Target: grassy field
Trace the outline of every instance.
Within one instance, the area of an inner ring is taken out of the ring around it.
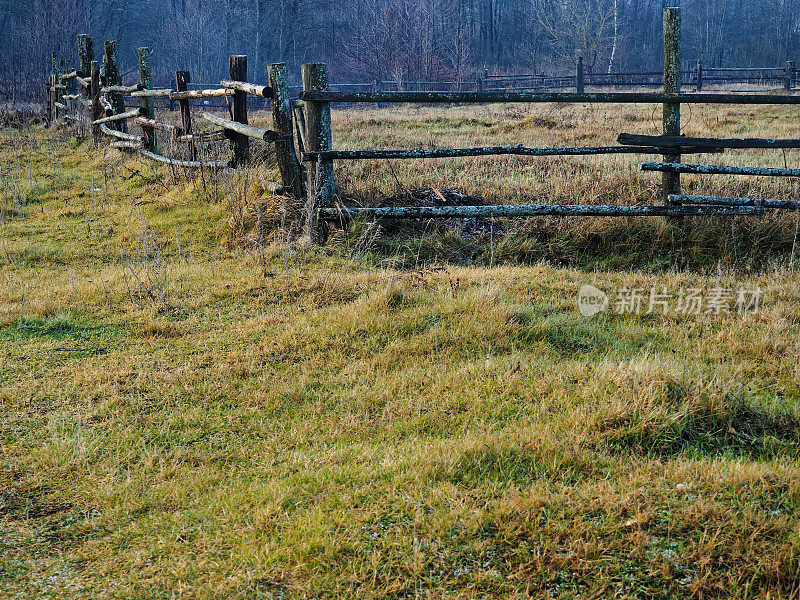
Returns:
[[[297,210],[264,191],[275,173],[269,162],[235,177],[192,179],[60,132],[27,129],[0,133],[0,598],[800,598],[800,282],[793,266],[797,215],[673,224],[658,220],[537,219],[504,224],[504,235],[471,237],[428,225],[391,232],[359,223],[316,250],[297,243]],[[494,201],[651,202],[658,178],[637,173],[634,157],[441,161],[343,164],[338,176],[343,195],[365,202],[418,187],[455,188]],[[618,131],[649,132],[653,108],[485,107],[474,109],[373,109],[335,113],[337,148],[471,145],[496,142],[546,145],[612,143]],[[628,290],[761,289],[759,312],[618,314],[613,310],[587,319],[577,311],[576,296],[587,283],[613,294]],[[693,109],[686,133],[798,137],[799,123],[791,110]],[[686,189],[795,198],[795,182],[719,178],[714,185],[687,176]],[[732,164],[798,165],[798,153],[736,153],[711,159]]]

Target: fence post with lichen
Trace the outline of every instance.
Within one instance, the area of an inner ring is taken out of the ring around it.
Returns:
[[[665,94],[679,94],[681,89],[680,43],[681,39],[681,15],[680,8],[670,7],[663,10],[664,61],[663,76]],[[680,103],[676,101],[663,103],[663,136],[679,136],[681,128],[681,116]],[[662,198],[665,204],[671,204],[670,195],[680,194],[680,175],[676,173],[669,173],[665,172],[662,176]],[[680,163],[680,154],[663,155],[663,163]]]
[[[307,164],[307,222],[306,231],[311,240],[318,243],[324,241],[324,231],[317,219],[318,208],[326,208],[332,205],[335,192],[333,164],[331,159],[313,158]],[[308,152],[322,152],[332,149],[331,111],[330,102],[310,100],[305,102],[306,110],[306,143]],[[328,90],[328,73],[326,65],[321,63],[309,63],[301,66],[303,88],[303,92],[323,92]]]
[[[299,161],[295,151],[294,143],[291,101],[289,94],[287,70],[285,63],[275,63],[268,65],[268,72],[269,84],[273,91],[271,102],[274,129],[280,137],[275,143],[276,157],[284,189],[290,192],[297,200],[306,197],[306,190]]]

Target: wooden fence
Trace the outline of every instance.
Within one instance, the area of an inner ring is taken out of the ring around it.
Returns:
[[[371,82],[330,84],[336,90],[381,91],[540,91],[572,90],[582,93],[591,88],[663,88],[663,72],[624,72],[596,73],[585,70],[583,57],[577,57],[575,73],[568,75],[522,74],[491,74],[487,68],[473,79],[418,80],[375,80]],[[700,91],[709,86],[732,86],[738,84],[766,87],[778,87],[790,91],[796,88],[799,69],[792,60],[780,67],[737,67],[727,68],[705,67],[699,59],[693,68],[681,70],[681,83],[683,87]]]
[[[237,168],[245,165],[250,159],[250,139],[273,144],[282,181],[273,187],[299,198],[307,196],[302,170],[295,149],[292,112],[285,65],[278,63],[268,65],[268,85],[261,85],[247,82],[247,57],[240,55],[231,56],[229,62],[229,77],[220,81],[216,87],[192,90],[190,73],[183,71],[175,72],[174,88],[153,88],[150,48],[138,48],[139,83],[124,86],[119,74],[115,42],[105,41],[102,64],[95,60],[92,39],[85,35],[78,35],[78,68],[70,71],[68,60],[53,61],[54,69],[50,79],[49,102],[51,119],[64,118],[90,127],[96,139],[105,136],[111,139],[111,146],[121,150],[134,151],[151,160],[180,168],[203,169]],[[195,132],[190,103],[197,100],[205,102],[209,99],[221,99],[228,110],[229,119],[204,111],[202,120],[213,128],[209,131]],[[269,100],[273,119],[272,130],[248,124],[248,96]],[[180,111],[180,124],[156,119],[155,101],[160,99],[177,104]],[[229,140],[231,159],[227,160],[205,160],[206,153],[200,150],[205,144]],[[169,137],[171,144],[184,145],[188,160],[170,157],[160,153],[158,132]],[[131,126],[138,127],[139,133],[128,131]]]
[[[683,93],[685,74],[680,65],[680,8],[665,8],[664,13],[664,63],[661,92],[586,92],[579,60],[576,92],[541,92],[482,89],[479,83],[476,91],[384,91],[376,85],[366,91],[347,91],[347,86],[330,86],[326,64],[316,63],[302,65],[302,88],[297,99],[291,97],[284,64],[271,64],[268,69],[269,85],[247,83],[247,57],[231,56],[229,77],[213,89],[188,90],[189,74],[177,71],[175,89],[152,88],[149,49],[139,48],[139,84],[123,87],[116,66],[116,49],[112,42],[105,42],[103,72],[93,58],[90,38],[78,36],[79,68],[72,72],[64,62],[51,78],[50,93],[54,119],[61,110],[67,117],[91,123],[96,135],[112,136],[116,148],[139,151],[143,156],[169,164],[200,168],[240,167],[248,161],[250,138],[274,144],[284,192],[307,200],[308,232],[315,241],[324,241],[327,222],[362,216],[377,218],[427,218],[540,216],[715,216],[762,215],[766,209],[800,210],[800,202],[684,195],[681,190],[681,174],[800,177],[799,170],[682,164],[682,155],[725,152],[729,148],[800,148],[800,140],[693,138],[681,136],[681,106],[685,104],[800,105],[800,96],[750,93]],[[643,206],[594,205],[418,206],[375,208],[349,206],[336,202],[334,161],[376,159],[421,159],[504,155],[508,154],[539,157],[617,154],[661,155],[663,161],[643,163],[642,170],[662,172],[662,204]],[[537,103],[552,102],[597,103],[645,103],[662,104],[663,136],[648,136],[620,133],[616,147],[532,148],[519,146],[410,150],[397,149],[333,150],[331,103],[487,103],[491,102]],[[230,108],[230,120],[205,112],[202,119],[218,129],[205,133],[193,134],[189,101],[223,97]],[[247,124],[247,94],[270,100],[274,128],[270,130]],[[189,145],[190,161],[181,161],[158,154],[155,130],[166,131],[175,139]],[[222,138],[230,140],[232,160],[213,163],[197,160],[197,145]],[[181,112],[181,126],[155,120],[153,101],[156,97],[178,102]],[[141,106],[129,109],[121,99],[123,95],[141,99]],[[127,132],[129,120],[141,128],[141,135]],[[794,67],[787,67],[789,85],[794,77]],[[703,73],[700,65],[698,88],[702,88]],[[81,89],[76,94],[72,82],[77,82]]]
[[[496,75],[485,70],[482,76],[478,76],[474,86],[477,91],[538,91],[564,89],[574,89],[581,94],[591,87],[607,88],[614,87],[662,88],[664,83],[663,72],[627,72],[593,73],[585,70],[583,57],[579,56],[576,62],[576,69],[574,75],[550,76],[536,74]],[[710,85],[725,86],[736,84],[746,84],[761,86],[781,87],[787,91],[792,91],[797,83],[799,69],[792,60],[780,67],[739,67],[729,68],[705,67],[699,59],[693,69],[682,69],[680,73],[681,85],[699,91]]]

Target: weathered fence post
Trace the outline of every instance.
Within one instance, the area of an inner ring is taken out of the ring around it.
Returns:
[[[58,68],[58,61],[56,53],[54,51],[51,56],[51,72],[49,86],[49,92],[48,96],[49,100],[49,116],[51,123],[55,121],[57,116],[57,109],[54,104],[57,100]]]
[[[188,100],[178,100],[181,119],[181,124],[184,134],[191,135],[193,130],[192,125],[190,105]],[[186,71],[175,71],[176,91],[186,91],[191,80],[190,72]],[[189,144],[189,148],[190,160],[197,161],[197,153],[194,141],[190,139]]]
[[[112,41],[105,41],[104,48],[105,76],[105,86],[111,86],[122,85],[122,81],[117,64],[117,51],[116,42]],[[124,98],[121,93],[114,92],[109,95],[109,101],[112,107],[114,114],[119,114],[125,112]],[[123,132],[127,132],[127,120],[121,120],[112,122],[111,126],[116,129]]]
[[[90,90],[89,92],[91,100],[91,121],[93,122],[99,119],[101,115],[100,96],[100,70],[98,62],[94,60],[90,62]],[[98,143],[100,131],[99,125],[92,123],[92,130],[95,142]]]
[[[381,83],[379,79],[375,79],[373,83],[373,93],[377,93],[380,92],[381,84]],[[380,103],[375,103],[376,108],[380,108],[381,107]]]
[[[64,96],[72,96],[74,93],[75,80],[72,76],[66,80],[64,84],[66,89],[64,91]],[[67,107],[66,112],[69,112],[70,108],[74,101],[63,98],[61,100],[66,107]],[[65,73],[71,73],[70,65],[70,61],[66,59],[65,64]]]
[[[578,94],[585,94],[585,76],[584,59],[583,52],[579,50],[576,65],[576,90]]]
[[[54,104],[55,100],[55,91],[56,93],[55,84],[56,84],[55,79],[56,77],[55,72],[55,55],[53,53],[51,71],[48,80],[48,118],[51,123],[55,120],[54,114],[55,110]]]
[[[55,105],[54,107],[55,99],[55,85],[56,77],[55,73],[51,71],[48,81],[48,117],[51,124],[55,119]]]
[[[793,82],[794,62],[792,61],[786,61],[785,70],[785,88],[787,92],[791,91]]]
[[[476,73],[476,84],[477,92],[481,93],[482,92],[484,91],[484,83],[480,73]]]
[[[232,166],[237,167],[246,163],[249,157],[249,139],[245,135],[231,131],[229,131],[229,137],[234,157]],[[247,111],[247,96],[245,92],[235,91],[232,97],[232,119],[238,123],[248,124]],[[247,56],[243,55],[232,55],[229,59],[229,67],[230,79],[234,81],[247,81]]]
[[[78,34],[77,39],[79,62],[78,69],[82,77],[86,78],[90,77],[91,61],[94,60],[93,43],[91,38],[85,34]]]
[[[681,41],[681,15],[680,8],[670,7],[664,9],[663,18],[664,60],[663,78],[665,94],[679,94],[681,87],[680,49]],[[665,102],[663,106],[663,135],[668,136],[679,136],[681,127],[680,103],[674,102]],[[680,175],[676,173],[666,173],[662,173],[662,196],[665,204],[670,204],[669,195],[674,194],[680,194]],[[680,163],[680,155],[663,155],[664,162]]]
[[[306,195],[306,191],[299,162],[294,147],[293,127],[286,65],[282,63],[268,64],[268,74],[269,84],[273,91],[271,102],[274,129],[281,138],[275,142],[276,158],[284,188],[288,191],[297,199],[303,199]]]
[[[308,192],[307,213],[307,233],[313,242],[324,241],[324,231],[317,221],[317,209],[327,207],[332,204],[335,192],[333,162],[328,159],[313,159],[307,163]],[[308,152],[318,152],[332,149],[330,102],[306,101],[307,124],[306,143]],[[328,72],[325,64],[317,63],[301,65],[303,92],[328,91]]]
[[[147,47],[141,47],[137,49],[138,55],[140,82],[144,89],[150,89],[152,86],[151,50]],[[157,149],[157,139],[154,127],[143,127],[144,141],[144,148],[155,153]],[[142,97],[141,101],[144,112],[143,116],[149,119],[155,119],[154,102],[152,97]]]
[[[702,91],[703,87],[703,73],[702,60],[698,59],[697,63],[696,72],[696,91]]]

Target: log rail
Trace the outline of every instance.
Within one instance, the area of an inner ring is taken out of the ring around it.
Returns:
[[[397,150],[349,150],[307,151],[303,155],[306,160],[367,160],[390,159],[427,159],[511,155],[540,157],[630,154],[662,154],[667,150],[672,152],[675,148],[653,147],[626,147],[622,146],[598,147],[537,148],[517,146],[507,147],[486,147],[443,149]],[[721,153],[722,149],[712,148],[693,148],[680,148],[681,153]]]
[[[335,207],[319,208],[318,215],[321,220],[350,219],[360,217],[366,217],[383,219],[468,218],[480,217],[484,218],[550,216],[637,217],[663,216],[668,217],[693,216],[734,216],[763,214],[763,208],[756,206],[732,206],[728,207],[712,206],[631,206],[609,205],[502,205],[386,207],[373,208],[361,207]]]

